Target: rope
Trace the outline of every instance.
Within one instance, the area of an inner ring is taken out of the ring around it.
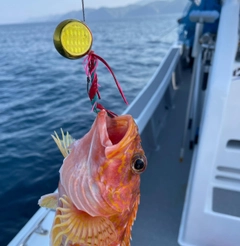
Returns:
[[[98,102],[99,99],[101,99],[99,88],[97,72],[96,72],[98,64],[98,61],[101,61],[107,68],[112,75],[116,84],[117,87],[125,103],[128,104],[127,99],[126,99],[118,81],[111,68],[108,64],[104,59],[97,55],[92,51],[90,51],[88,55],[84,60],[85,66],[85,71],[88,79],[87,80],[87,90],[92,106],[92,112],[93,110],[96,114],[97,113],[103,109],[107,111],[110,117],[114,117],[117,116],[116,114],[111,111],[106,109],[100,104]]]

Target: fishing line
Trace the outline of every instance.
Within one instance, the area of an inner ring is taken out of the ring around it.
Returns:
[[[83,18],[83,22],[85,22],[85,11],[84,4],[84,0],[82,0],[82,12]]]
[[[160,34],[159,36],[162,38],[166,36],[171,34],[173,30],[178,28],[178,27],[175,23],[174,25],[161,33]]]
[[[60,54],[65,57],[69,59],[77,59],[81,58],[85,56],[84,62],[85,66],[84,67],[87,77],[87,93],[91,102],[92,106],[92,111],[97,113],[104,109],[105,109],[109,116],[114,117],[118,115],[109,110],[108,110],[98,102],[101,98],[100,96],[97,71],[98,61],[102,62],[105,65],[112,76],[121,95],[125,103],[128,104],[118,81],[113,71],[106,61],[101,57],[96,54],[91,50],[92,46],[93,39],[92,34],[90,28],[86,25],[85,20],[85,13],[84,0],[82,0],[82,9],[83,21],[76,20],[72,19],[68,19],[60,23],[57,27],[54,33],[54,43],[55,47]]]

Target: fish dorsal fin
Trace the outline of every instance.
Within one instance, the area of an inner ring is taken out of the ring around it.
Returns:
[[[72,245],[97,246],[106,246],[110,245],[117,240],[117,236],[114,225],[108,218],[100,217],[93,217],[82,211],[77,210],[77,209],[71,202],[69,198],[65,195],[59,199],[63,206],[57,208],[53,226],[52,228],[51,237],[52,245],[54,246],[65,245],[63,246]]]
[[[52,194],[48,194],[41,197],[38,202],[39,206],[48,208],[52,209],[56,209],[58,204],[58,193],[50,193]]]
[[[133,207],[133,209],[131,215],[127,224],[126,230],[124,236],[123,240],[121,244],[121,246],[130,246],[131,234],[132,227],[136,218],[139,204],[140,202],[140,194],[139,194]]]
[[[59,149],[64,157],[65,158],[70,152],[69,146],[76,140],[74,139],[73,139],[71,135],[67,132],[65,136],[64,133],[62,129],[61,128],[62,137],[62,141],[59,137],[58,135],[54,130],[55,136],[53,135],[51,135],[53,138]]]

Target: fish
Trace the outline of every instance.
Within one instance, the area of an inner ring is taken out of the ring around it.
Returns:
[[[140,200],[140,174],[144,172],[147,166],[147,159],[141,144],[141,139],[139,134],[137,125],[131,115],[125,115],[117,116],[112,118],[108,116],[107,112],[103,109],[98,114],[91,128],[87,134],[78,140],[73,139],[69,133],[65,135],[62,130],[62,139],[60,139],[56,133],[53,137],[59,148],[65,158],[59,172],[60,176],[58,188],[58,192],[42,196],[39,201],[39,206],[56,209],[56,212],[51,231],[50,240],[52,246],[130,246],[131,238],[131,230],[136,217]]]

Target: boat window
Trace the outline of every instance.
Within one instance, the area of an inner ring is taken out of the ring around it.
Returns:
[[[240,149],[240,140],[229,140],[227,143],[227,148],[236,149]]]
[[[213,197],[213,211],[216,212],[225,214],[233,216],[240,217],[240,192],[236,191],[229,190],[225,189],[218,188],[214,188]],[[240,179],[239,182],[240,184]]]

